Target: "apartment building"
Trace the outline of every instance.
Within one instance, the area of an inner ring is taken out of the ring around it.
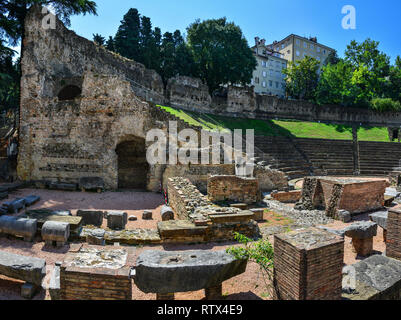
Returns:
[[[307,38],[303,37],[293,34],[292,34],[280,41],[274,41],[273,44],[268,45],[268,49],[281,53],[285,59],[289,61],[294,62],[301,60],[308,56],[312,57],[320,61],[320,66],[323,66],[329,54],[335,50],[329,47],[322,44],[318,43],[316,37],[311,37]]]
[[[257,61],[257,67],[254,71],[251,83],[254,87],[255,93],[274,95],[281,97],[285,97],[285,76],[282,71],[287,67],[287,61],[280,52],[271,49],[266,46],[265,39],[261,39],[257,37],[255,39],[255,45],[251,48]]]

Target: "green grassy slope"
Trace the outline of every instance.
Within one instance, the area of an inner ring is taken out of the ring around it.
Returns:
[[[255,129],[255,135],[270,136],[289,136],[299,138],[314,138],[323,139],[352,140],[352,128],[348,126],[336,125],[330,125],[321,123],[297,121],[263,120],[234,118],[191,112],[164,106],[159,107],[172,114],[191,125],[200,126],[205,129],[210,130],[216,129],[220,130],[229,129]],[[367,127],[361,127],[358,132],[358,139],[361,141],[374,141],[389,142],[387,128]]]

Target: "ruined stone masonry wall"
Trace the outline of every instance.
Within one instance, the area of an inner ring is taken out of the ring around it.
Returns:
[[[194,212],[197,207],[210,205],[212,204],[205,196],[201,194],[199,190],[186,178],[174,177],[176,178],[170,178],[168,182],[168,193],[169,205],[177,215],[179,219],[184,220],[190,220],[189,215]]]

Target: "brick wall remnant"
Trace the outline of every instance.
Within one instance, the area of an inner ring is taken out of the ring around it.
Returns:
[[[248,204],[258,203],[261,199],[261,193],[259,187],[259,181],[255,178],[244,178],[244,177],[220,175],[221,176],[213,176],[209,178],[208,183],[208,196],[209,200],[213,202],[222,201],[227,201],[242,202]]]
[[[275,235],[274,246],[274,299],[279,300],[337,300],[341,299],[342,287],[342,273],[344,254],[344,239],[320,229],[313,228],[299,230],[289,233]]]
[[[389,209],[387,221],[386,250],[386,256],[400,260],[401,260],[401,207],[400,205],[393,208]]]
[[[127,251],[131,249],[113,247],[109,248],[85,245],[74,245],[66,255],[60,269],[60,292],[62,300],[132,300],[132,281],[130,277],[132,267],[134,263],[132,253]]]
[[[301,202],[304,209],[309,210],[325,208],[327,216],[337,219],[337,212],[344,209],[352,214],[357,214],[382,208],[384,203],[384,195],[387,184],[386,179],[372,178],[347,178],[325,177],[308,177],[304,179]]]

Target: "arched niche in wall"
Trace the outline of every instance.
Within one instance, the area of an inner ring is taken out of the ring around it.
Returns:
[[[82,90],[79,86],[70,84],[63,87],[59,92],[57,96],[59,101],[62,101],[73,100],[77,98],[82,94]]]

